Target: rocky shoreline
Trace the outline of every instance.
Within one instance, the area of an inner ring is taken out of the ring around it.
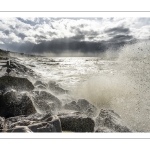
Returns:
[[[65,131],[74,132],[132,132],[129,128],[124,125],[119,115],[112,110],[106,110],[97,108],[87,100],[83,99],[76,100],[72,98],[68,101],[62,101],[58,95],[69,95],[69,91],[64,89],[59,86],[56,82],[52,81],[43,82],[33,70],[21,64],[16,59],[12,58],[9,66],[4,67],[0,70],[1,74],[0,79],[0,132],[61,132]]]

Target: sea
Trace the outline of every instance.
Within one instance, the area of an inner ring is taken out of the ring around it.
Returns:
[[[114,111],[119,114],[122,119],[126,124],[129,128],[136,132],[150,132],[150,43],[146,42],[139,42],[131,44],[122,46],[119,50],[108,51],[103,55],[99,54],[98,57],[53,57],[49,56],[41,57],[29,57],[19,58],[21,62],[36,72],[40,77],[40,78],[34,80],[41,80],[45,82],[51,81],[55,81],[61,87],[70,91],[71,94],[76,100],[81,99],[85,99],[87,100],[98,108],[110,109]]]

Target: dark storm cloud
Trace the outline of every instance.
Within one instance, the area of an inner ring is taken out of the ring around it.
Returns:
[[[9,51],[19,52],[28,53],[32,53],[32,51],[34,44],[30,42],[21,43],[13,42],[14,43],[9,43],[0,45],[0,49],[8,50]]]
[[[105,33],[107,33],[111,38],[107,41],[106,41],[110,47],[111,44],[114,48],[116,48],[123,45],[127,43],[135,40],[135,38],[131,35],[130,34],[130,29],[128,28],[124,28],[123,26],[119,26],[121,27],[110,28],[106,30],[105,29]]]
[[[45,41],[45,37],[43,36],[39,36],[37,35],[36,41],[40,44],[35,44],[30,42],[20,43],[15,43],[9,44],[7,42],[7,49],[10,50],[26,53],[40,53],[38,54],[47,53],[51,53],[60,54],[66,51],[66,50],[71,53],[73,52],[77,52],[88,53],[88,52],[95,53],[100,53],[105,51],[110,48],[114,49],[115,50],[124,44],[126,44],[130,39],[130,41],[134,40],[132,36],[118,35],[110,39],[110,40],[98,42],[80,41],[78,40],[84,38],[84,35],[72,36],[74,37],[68,38],[64,38],[54,39],[50,41]]]
[[[65,52],[66,50],[70,52],[79,52],[86,53],[90,52],[95,53],[100,53],[105,51],[110,48],[112,48],[112,50],[115,50],[121,46],[122,46],[127,43],[135,40],[132,36],[128,36],[118,35],[120,36],[115,36],[115,37],[107,41],[96,42],[82,41],[78,41],[73,39],[75,38],[65,38],[55,39],[51,41],[42,42],[38,44],[35,44],[32,49],[31,53],[46,53],[51,52],[57,54],[59,54]]]
[[[50,41],[43,42],[39,44],[35,44],[32,50],[33,53],[39,53],[50,52],[55,53],[57,54],[62,53],[67,50],[71,52],[84,52],[82,53],[91,52],[102,52],[106,49],[104,44],[103,43],[83,41],[77,41],[70,39],[71,40],[64,38],[60,39],[57,39]],[[42,52],[41,50],[42,48]]]
[[[116,36],[115,36],[108,41],[109,42],[114,42],[118,43],[119,42],[124,42],[129,41],[134,38],[132,37],[134,36],[128,35],[118,35]]]
[[[129,28],[119,27],[114,27],[116,28],[112,28],[105,30],[105,34],[106,33],[111,36],[114,36],[118,34],[129,34],[130,33],[130,29]]]

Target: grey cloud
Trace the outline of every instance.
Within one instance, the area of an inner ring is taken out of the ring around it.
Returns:
[[[84,40],[85,36],[86,35],[79,34],[81,35],[77,35],[70,38],[68,39],[76,40],[77,41]]]
[[[11,50],[30,53],[41,53],[45,52],[62,53],[66,50],[68,50],[71,52],[78,52],[78,51],[86,53],[87,52],[101,52],[105,51],[110,47],[116,48],[124,44],[135,40],[134,37],[139,37],[134,35],[136,35],[136,27],[133,27],[135,30],[132,30],[130,24],[127,27],[127,23],[123,26],[112,18],[109,18],[103,25],[103,18],[85,18],[87,20],[95,20],[102,21],[99,25],[100,27],[101,25],[112,27],[111,22],[113,26],[116,25],[116,27],[112,28],[108,28],[105,30],[103,30],[103,27],[97,28],[97,25],[92,27],[93,23],[90,26],[89,21],[84,21],[78,22],[74,21],[76,25],[70,23],[73,19],[65,18],[69,20],[63,22],[63,18],[33,18],[29,19],[25,18],[17,18],[12,24],[9,20],[7,25],[7,19],[2,26],[2,32],[6,34],[5,38],[0,37],[0,40],[7,44],[2,44],[3,48],[7,47]],[[141,26],[148,25],[150,19],[141,18],[139,24]],[[22,39],[22,42],[19,38],[19,43],[12,42],[13,40],[14,34]],[[52,28],[44,29],[43,23],[47,23]],[[31,43],[31,39],[35,40],[38,44]],[[83,18],[73,18],[78,21]],[[144,34],[145,30],[141,28],[141,32]],[[69,38],[66,37],[73,35],[75,35]],[[64,31],[64,25],[67,28]],[[106,40],[108,36],[110,40]],[[30,42],[26,42],[24,41],[30,40]],[[71,26],[70,31],[68,28]],[[102,37],[103,41],[99,38]],[[13,33],[10,37],[10,33]],[[53,24],[56,20],[57,22]],[[87,24],[89,26],[86,28]],[[30,29],[30,32],[27,30]],[[108,21],[110,21],[108,25]],[[62,24],[62,26],[58,26]],[[59,38],[64,37],[65,38]],[[47,38],[50,37],[50,39]]]
[[[112,28],[105,30],[105,33],[107,33],[111,35],[120,34],[129,34],[130,32],[129,28],[119,27],[114,27],[116,28]]]
[[[30,24],[31,26],[35,26],[36,24],[36,22],[29,20],[25,20],[22,18],[17,18],[18,20],[26,24]]]
[[[16,36],[19,36],[23,41],[25,37],[27,37],[24,33],[20,33]]]
[[[52,36],[55,35],[57,35],[57,33],[50,31],[48,31],[48,34]]]
[[[9,25],[10,29],[15,30],[17,28],[12,26],[12,25]]]
[[[34,18],[34,21],[30,19],[22,18],[18,17],[17,19],[22,22],[26,24],[28,24],[32,26],[34,26],[38,24],[48,23],[46,24],[48,24],[50,20],[49,18],[40,18],[42,17],[38,18]]]
[[[34,37],[37,43],[42,43],[40,42],[46,41],[46,37],[42,35],[35,35]]]
[[[98,31],[88,30],[90,31],[81,30],[83,29],[78,26],[74,26],[76,27],[72,27],[71,26],[70,31],[76,33],[78,35],[79,34],[83,34],[89,36],[87,35],[91,36],[89,35],[95,35],[95,36],[99,34],[99,32]],[[83,24],[82,23],[82,25],[83,25]]]
[[[101,52],[105,50],[105,45],[103,45],[103,43],[90,42],[86,41],[72,41],[72,39],[68,40],[69,39],[55,39],[55,40],[44,42],[43,42],[39,44],[34,45],[33,51],[31,52],[41,53],[44,52],[52,52],[57,54],[62,53],[67,50],[71,52],[84,52],[82,53],[91,52]],[[41,48],[43,51],[41,52]]]
[[[71,30],[70,31],[75,33],[77,35],[73,37],[76,37],[76,41],[78,37],[78,40],[82,40],[80,39],[84,40],[86,36],[88,39],[93,39],[97,37],[100,33],[97,31],[90,30],[88,31],[82,30],[81,28],[77,27],[71,27]]]
[[[122,41],[126,42],[124,41],[129,41],[134,38],[132,37],[134,36],[128,35],[118,35],[116,36],[115,36],[108,41],[111,42],[124,42]]]
[[[9,35],[10,31],[8,30],[4,30],[3,33],[6,33],[4,34]]]

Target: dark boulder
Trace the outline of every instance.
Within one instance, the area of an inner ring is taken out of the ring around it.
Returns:
[[[64,109],[71,110],[79,111],[85,114],[90,117],[92,117],[96,116],[97,112],[97,108],[86,100],[84,99],[80,99],[76,102],[77,101],[73,101],[64,105],[64,107],[63,105]]]
[[[96,125],[95,131],[98,132],[108,132],[106,131],[115,132],[131,132],[131,131],[128,127],[127,128],[124,124],[119,115],[112,110],[107,110],[101,109],[100,112],[95,121]]]
[[[38,122],[40,123],[36,123],[28,126],[29,129],[34,132],[56,132],[55,127],[51,124],[47,122]]]
[[[55,81],[49,81],[48,86],[49,89],[56,94],[66,94],[70,91],[66,90],[65,90],[62,88],[57,84],[56,83]]]
[[[42,86],[46,87],[47,85],[41,81],[37,81],[34,83],[34,86],[44,85]]]
[[[0,116],[8,118],[9,117],[11,117],[21,115],[28,115],[36,112],[36,111],[32,102],[32,100],[31,96],[27,93],[19,93],[18,95],[17,91],[11,89],[11,90],[8,91],[1,94],[0,97]]]
[[[36,85],[38,86],[34,86],[38,89],[46,90],[46,87],[42,85]]]
[[[95,125],[94,120],[89,117],[88,117],[85,115],[78,112],[71,112],[69,113],[62,113],[58,114],[58,118],[59,116],[61,123],[63,132],[64,131],[80,132],[94,132],[94,127]]]
[[[73,110],[80,111],[80,107],[77,105],[76,101],[73,101],[64,105],[64,109]]]
[[[15,122],[16,121],[10,122],[12,121],[7,120],[6,125],[7,125],[7,129],[11,129],[16,127],[17,126],[28,126],[32,124],[36,123],[36,121],[24,120],[23,121],[23,117],[22,120],[19,120]],[[24,119],[26,119],[25,117]],[[21,116],[20,115],[20,117],[21,117]]]
[[[0,77],[0,90],[3,90],[12,88],[17,90],[26,91],[30,91],[34,89],[34,87],[32,83],[26,78],[15,77],[9,76],[4,76]]]
[[[54,111],[61,108],[62,106],[62,102],[56,97],[50,93],[45,91],[35,91],[34,102],[39,109],[39,110],[43,111],[45,109],[47,111]],[[42,105],[43,104],[45,105]]]
[[[96,116],[97,112],[97,108],[86,100],[84,99],[79,99],[77,102],[77,104],[80,108],[81,111],[87,115],[91,117],[92,117]]]
[[[41,113],[53,113],[51,112],[55,110],[55,106],[54,103],[45,101],[43,100],[35,99],[34,102],[34,104],[37,110]]]

